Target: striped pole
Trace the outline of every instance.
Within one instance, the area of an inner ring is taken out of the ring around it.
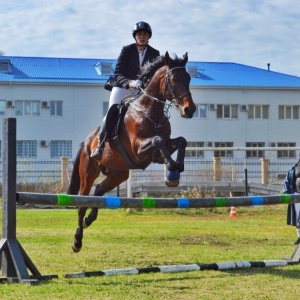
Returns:
[[[257,196],[229,197],[197,198],[153,198],[149,197],[137,198],[125,198],[105,196],[84,196],[78,195],[56,194],[28,193],[22,192],[17,194],[17,203],[22,204],[64,206],[86,207],[91,208],[91,207],[111,209],[118,208],[147,208],[168,209],[177,208],[181,209],[198,208],[225,207],[272,205],[296,203],[300,203],[300,194],[283,194],[279,195]]]
[[[68,273],[63,276],[66,278],[78,278],[87,277],[102,276],[125,275],[135,275],[149,273],[176,273],[192,271],[215,270],[224,270],[246,268],[251,268],[274,267],[285,266],[289,264],[296,264],[294,263],[290,263],[285,260],[264,260],[262,261],[253,262],[249,261],[227,262],[204,264],[199,264],[177,265],[169,265],[153,267],[139,268],[134,268],[114,269],[99,271],[91,271],[87,272],[85,271],[72,273]]]

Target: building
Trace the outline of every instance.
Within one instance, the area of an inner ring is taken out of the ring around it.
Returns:
[[[0,60],[0,117],[17,117],[17,158],[44,160],[56,160],[63,156],[74,158],[80,144],[91,130],[100,124],[108,106],[109,92],[102,88],[114,69],[117,60],[2,56]],[[210,147],[299,147],[298,131],[300,112],[300,77],[292,76],[271,71],[269,66],[264,69],[233,63],[203,62],[188,62],[187,69],[191,76],[191,90],[194,101],[197,105],[197,111],[192,119],[182,119],[175,110],[171,109],[172,136],[182,135],[188,140],[189,146]],[[187,157],[210,160],[212,156],[248,158],[264,157],[265,151],[261,150],[244,152],[222,151],[197,151],[187,151]],[[277,158],[290,158],[294,161],[297,154],[295,150],[283,150],[276,153]],[[0,129],[2,132],[2,123],[0,119]]]

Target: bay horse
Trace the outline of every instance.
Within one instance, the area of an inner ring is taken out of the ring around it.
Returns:
[[[189,87],[191,78],[187,71],[185,66],[188,60],[187,52],[181,59],[174,54],[171,58],[167,51],[165,55],[158,57],[154,62],[146,64],[141,70],[139,78],[146,87],[128,104],[124,117],[119,122],[118,133],[119,139],[132,163],[130,163],[121,155],[112,139],[106,140],[101,160],[97,161],[90,156],[93,149],[97,146],[98,140],[99,127],[92,131],[81,145],[74,162],[68,194],[77,195],[89,195],[94,182],[101,172],[106,176],[104,180],[96,185],[94,196],[102,196],[128,179],[130,169],[145,169],[150,163],[164,163],[169,172],[184,172],[184,164],[185,150],[187,143],[183,137],[171,139],[171,127],[167,113],[170,106],[174,105],[179,111],[182,118],[191,118],[196,109]],[[72,248],[74,252],[79,252],[82,246],[83,229],[91,225],[97,219],[98,208],[92,208],[89,215],[85,217],[87,207],[78,207],[78,223]],[[170,156],[178,149],[176,161]],[[166,104],[167,99],[171,102]]]

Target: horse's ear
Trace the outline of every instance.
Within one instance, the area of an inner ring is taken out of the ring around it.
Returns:
[[[183,57],[184,66],[187,62],[188,60],[188,53],[187,51]]]
[[[170,57],[168,51],[166,51],[165,56],[165,64],[168,65],[169,65],[170,59]]]

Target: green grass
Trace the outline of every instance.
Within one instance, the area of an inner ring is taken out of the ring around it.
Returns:
[[[156,273],[137,275],[124,275],[69,279],[62,277],[66,273],[83,271],[97,271],[116,268],[134,267],[139,268],[151,266],[176,264],[207,263],[247,260],[253,261],[279,259],[291,256],[295,249],[293,242],[296,238],[295,228],[286,225],[286,206],[280,206],[237,208],[238,218],[229,218],[229,209],[169,210],[146,210],[142,212],[120,210],[99,210],[98,220],[89,228],[84,231],[83,247],[80,253],[73,253],[71,247],[77,223],[77,211],[72,209],[17,210],[17,238],[38,269],[43,274],[57,274],[60,278],[49,281],[43,281],[37,286],[28,286],[20,284],[0,283],[1,299],[75,299],[228,299],[298,299],[298,288],[300,276],[300,265],[289,265],[285,267],[229,270],[225,271],[198,271],[182,273]]]

